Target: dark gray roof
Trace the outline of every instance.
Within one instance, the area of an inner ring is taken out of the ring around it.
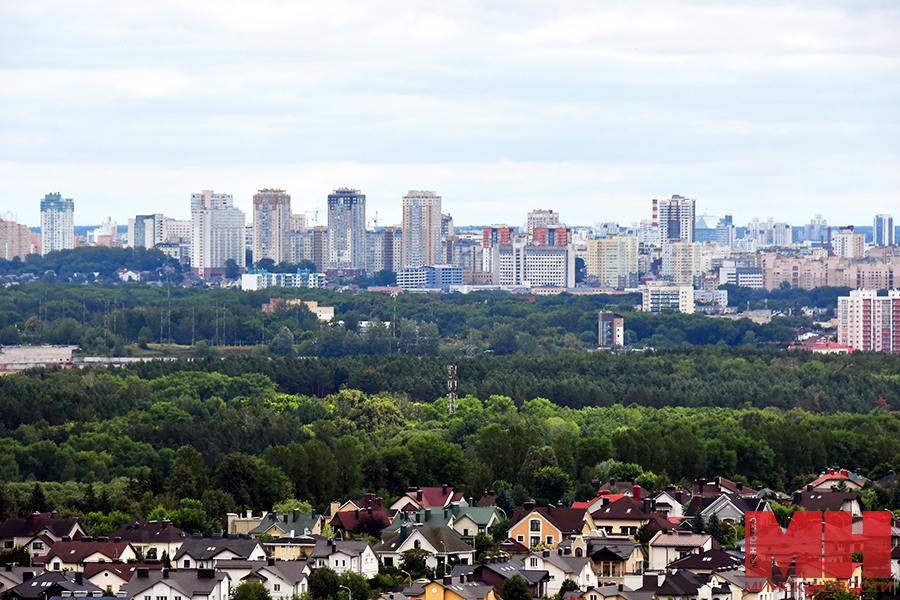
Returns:
[[[322,558],[330,556],[335,553],[340,552],[352,556],[360,556],[370,544],[368,541],[363,541],[349,540],[345,541],[339,540],[331,540],[326,538],[317,542],[313,550],[310,554],[310,558]]]
[[[257,540],[251,539],[209,538],[187,538],[174,558],[179,559],[186,554],[196,560],[210,560],[226,550],[230,551],[247,560],[257,546],[263,547],[262,543]]]
[[[226,578],[226,574],[208,569],[173,569],[175,570],[150,571],[146,577],[142,577],[140,573],[119,589],[130,596],[138,596],[145,590],[162,581],[189,598],[199,595],[210,595],[218,583]]]
[[[45,572],[10,589],[9,592],[14,596],[25,599],[47,597],[51,595],[58,595],[62,591],[93,593],[95,591],[102,592],[101,588],[84,579],[82,574],[71,572]],[[83,577],[81,583],[75,582],[79,576]]]
[[[173,525],[169,520],[160,520],[146,521],[137,520],[123,525],[109,536],[110,539],[120,538],[125,541],[147,543],[165,543],[183,541],[189,537],[186,533]]]
[[[447,527],[416,527],[407,529],[407,537],[418,531],[433,547],[443,553],[452,553],[473,552],[474,548],[463,541],[456,531]],[[399,547],[406,539],[401,531],[395,531],[382,533],[382,541],[374,548],[379,552],[390,551]]]

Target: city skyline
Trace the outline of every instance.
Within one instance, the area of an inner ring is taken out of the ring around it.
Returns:
[[[900,12],[884,1],[726,4],[651,0],[636,6],[607,3],[407,3],[396,0],[376,6],[349,0],[326,4],[163,2],[137,7],[105,2],[90,4],[37,1],[0,5],[0,64],[6,84],[0,92],[0,210],[18,210],[22,223],[38,223],[37,199],[54,190],[78,201],[78,222],[92,223],[154,212],[187,218],[182,199],[196,189],[221,189],[234,196],[236,206],[249,215],[253,193],[266,187],[288,190],[298,211],[323,210],[327,194],[341,186],[365,190],[370,211],[378,210],[383,223],[401,222],[400,198],[409,189],[437,189],[450,211],[473,217],[460,222],[496,223],[515,212],[548,207],[583,222],[639,220],[649,199],[678,194],[697,199],[697,213],[733,214],[737,222],[772,217],[795,224],[818,212],[834,223],[859,222],[859,206],[868,214],[891,213],[900,195],[898,117],[900,70]]]

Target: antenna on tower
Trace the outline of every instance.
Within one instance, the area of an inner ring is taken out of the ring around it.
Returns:
[[[448,414],[453,415],[456,409],[457,391],[456,365],[448,365]]]

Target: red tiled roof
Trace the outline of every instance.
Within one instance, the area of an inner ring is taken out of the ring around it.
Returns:
[[[414,491],[408,491],[405,495],[423,508],[432,507],[443,507],[452,502],[456,502],[464,499],[464,495],[459,492],[454,492],[452,487],[448,487],[446,494],[443,487],[422,487]],[[418,502],[417,498],[417,490],[422,491],[423,500]]]

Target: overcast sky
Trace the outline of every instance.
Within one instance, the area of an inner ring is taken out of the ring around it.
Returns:
[[[18,211],[20,221],[38,226],[40,197],[56,190],[75,199],[77,224],[96,223],[109,215],[123,225],[129,216],[154,212],[188,219],[190,193],[208,189],[231,194],[247,213],[256,189],[279,186],[291,193],[294,212],[324,210],[328,191],[341,186],[360,188],[367,196],[368,216],[388,225],[400,221],[400,198],[410,189],[435,189],[458,224],[523,223],[527,209],[554,208],[569,225],[618,220],[622,225],[650,216],[650,200],[679,194],[697,199],[698,213],[732,214],[741,225],[754,216],[802,224],[820,212],[833,224],[869,224],[877,212],[900,213],[900,3],[889,0],[765,2],[446,0],[441,2],[389,0],[268,1],[262,0],[93,1],[1,0],[0,5],[0,210]]]

